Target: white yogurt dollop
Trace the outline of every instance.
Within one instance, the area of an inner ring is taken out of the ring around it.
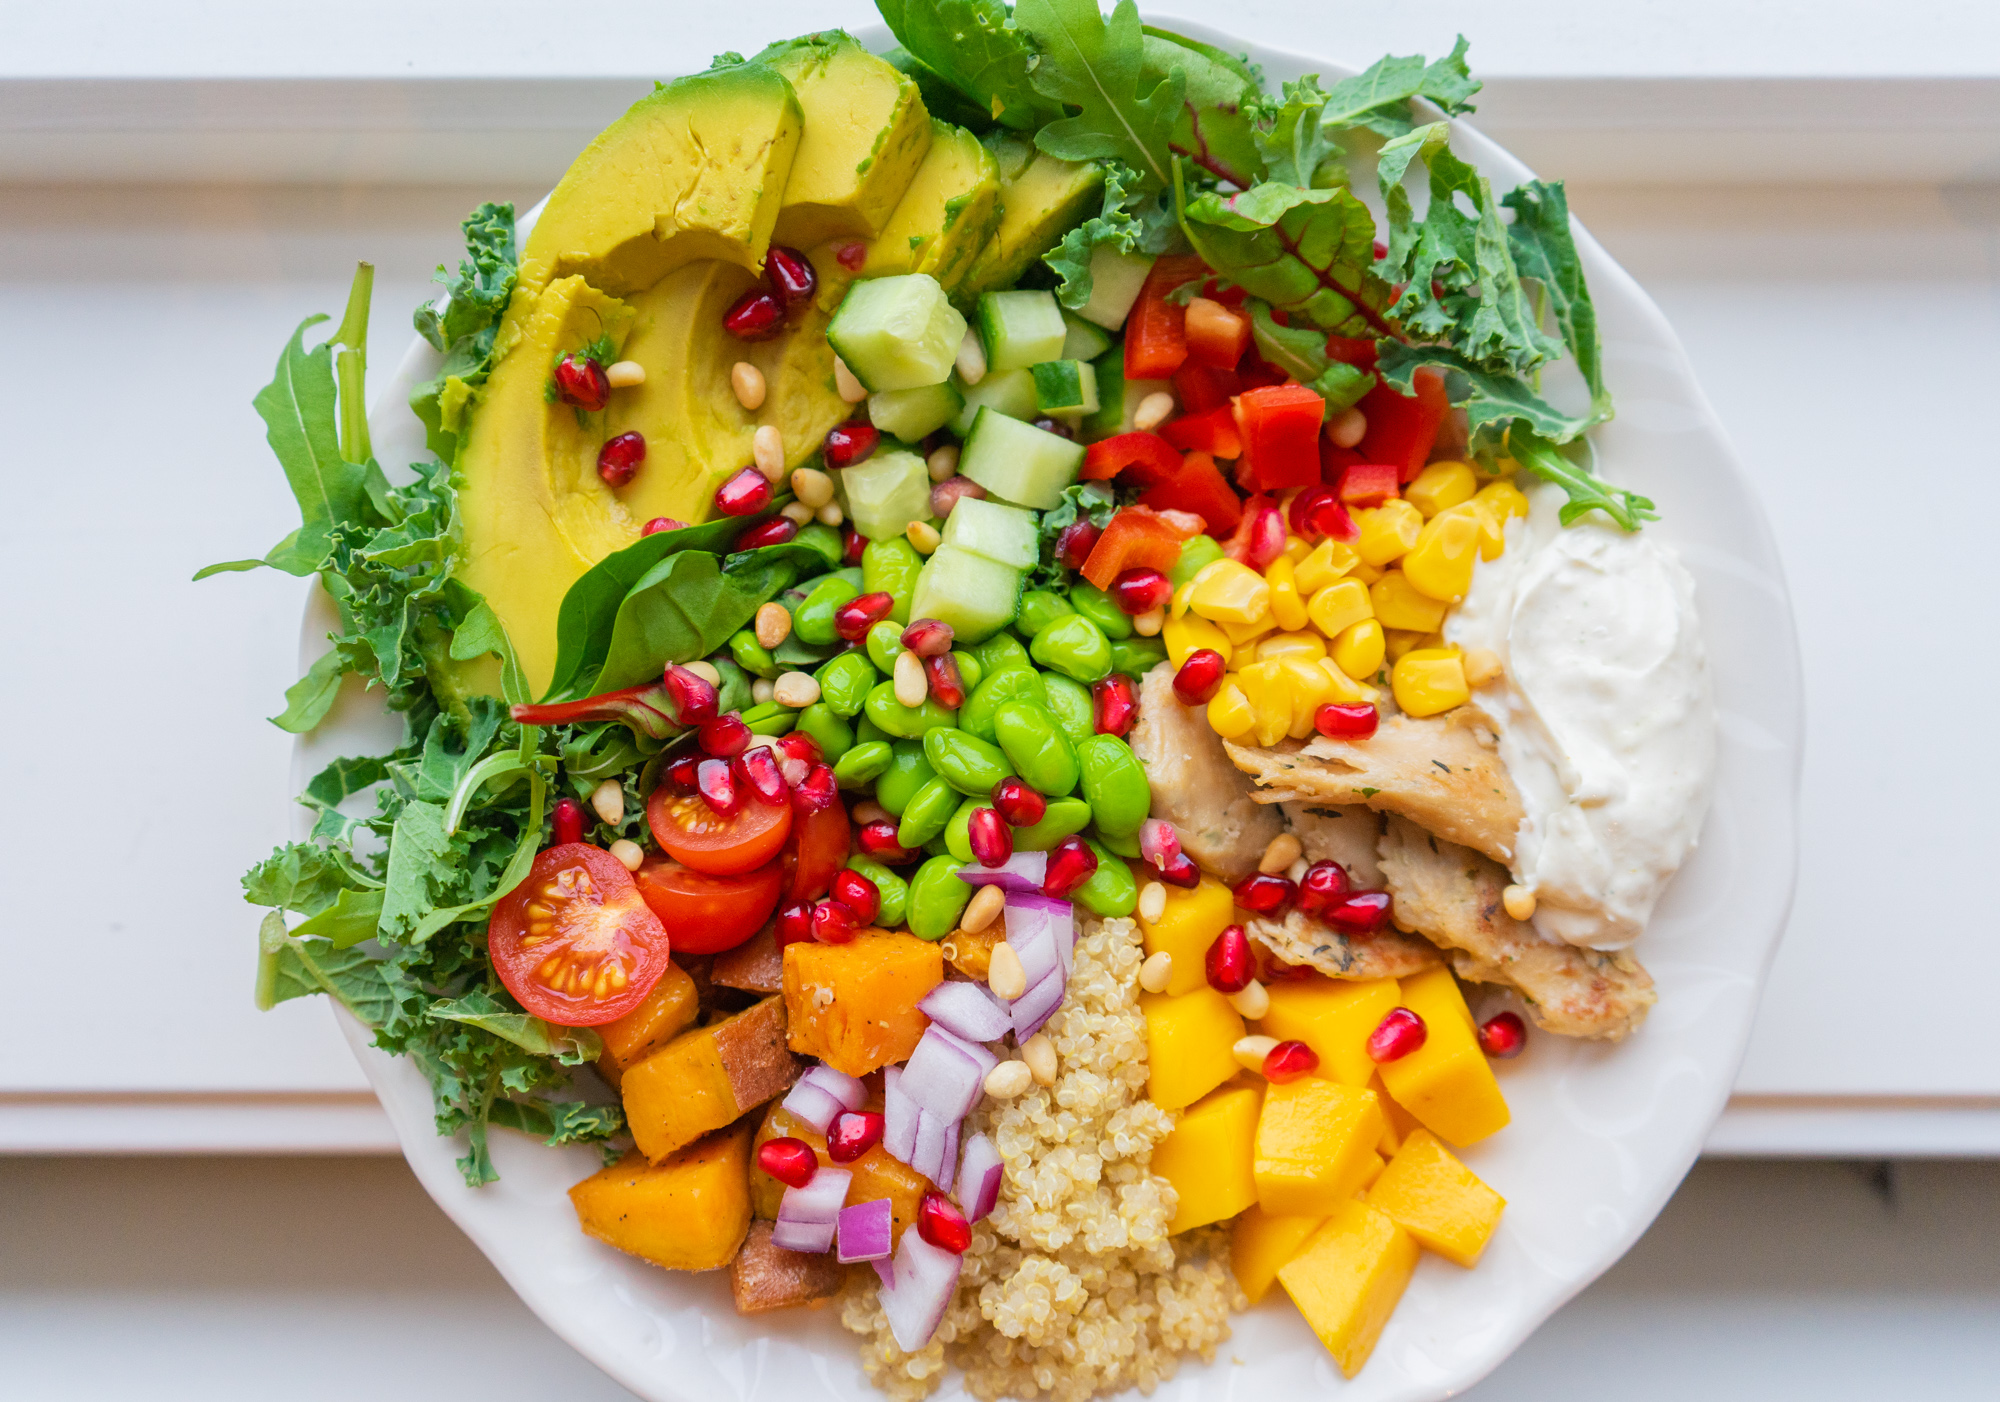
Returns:
[[[1478,565],[1470,592],[1445,625],[1447,641],[1499,654],[1505,677],[1476,690],[1474,700],[1494,721],[1501,756],[1522,798],[1525,813],[1515,846],[1515,880],[1536,893],[1535,926],[1545,937],[1597,948],[1625,947],[1642,932],[1662,889],[1696,842],[1710,800],[1715,756],[1715,708],[1689,573],[1651,528],[1628,534],[1598,515],[1561,528],[1557,515],[1565,494],[1553,485],[1523,483],[1532,507],[1528,519],[1511,521],[1502,557]]]

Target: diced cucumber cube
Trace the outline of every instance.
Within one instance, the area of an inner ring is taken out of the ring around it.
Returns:
[[[1156,260],[1151,256],[1118,251],[1108,245],[1099,245],[1093,252],[1090,267],[1092,290],[1080,315],[1088,321],[1112,331],[1121,329]]]
[[[953,382],[962,394],[963,406],[950,425],[954,433],[962,439],[969,435],[980,408],[989,407],[1002,414],[1028,422],[1037,416],[1035,384],[1032,372],[1026,368],[996,373],[989,372],[977,385],[967,386],[961,381]]]
[[[983,407],[975,420],[961,454],[960,472],[1003,501],[1037,510],[1049,510],[1060,503],[1063,491],[1074,481],[1086,455],[1082,444]]]
[[[1017,609],[1022,576],[1020,571],[954,545],[942,543],[920,570],[911,604],[911,618],[934,618],[951,625],[958,642],[970,644],[984,640],[1012,620]]]
[[[1034,514],[1020,508],[972,497],[961,497],[947,517],[942,536],[943,543],[1010,567],[1022,569],[1031,568],[1039,562],[1038,526]]]
[[[1080,429],[1087,439],[1093,440],[1114,435],[1122,431],[1125,413],[1126,389],[1123,372],[1123,343],[1115,343],[1093,363],[1099,402],[1097,410],[1085,417]]]
[[[872,540],[892,538],[903,534],[910,522],[931,520],[930,495],[931,484],[925,460],[911,451],[879,449],[868,458],[836,473],[847,515],[858,533]]]
[[[1044,289],[982,293],[977,304],[977,324],[990,372],[1021,368],[1061,357],[1067,330],[1054,294]]]
[[[1078,360],[1055,360],[1031,366],[1036,386],[1037,407],[1042,413],[1087,415],[1100,407],[1094,368],[1091,364]]]
[[[952,420],[963,408],[963,396],[949,381],[939,384],[911,389],[882,391],[871,394],[868,400],[870,422],[884,433],[906,442],[915,443]]]
[[[1068,360],[1096,361],[1111,346],[1113,338],[1102,329],[1065,310],[1063,314],[1066,327],[1066,335],[1060,358]]]
[[[828,340],[849,369],[871,391],[906,390],[943,383],[948,378],[966,328],[965,318],[951,305],[941,285],[927,273],[859,280],[849,287],[827,330]]]

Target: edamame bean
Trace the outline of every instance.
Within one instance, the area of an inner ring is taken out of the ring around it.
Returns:
[[[1165,643],[1158,637],[1150,638],[1135,638],[1125,641],[1116,641],[1111,644],[1111,671],[1125,674],[1140,681],[1151,668],[1167,658]]]
[[[1100,829],[1096,836],[1108,850],[1118,856],[1132,860],[1140,860],[1142,856],[1136,829],[1129,833],[1115,835],[1104,833]]]
[[[900,535],[886,539],[872,540],[862,553],[862,593],[888,592],[894,601],[889,618],[900,625],[910,622],[909,612],[918,574],[924,562],[906,537]]]
[[[746,628],[732,635],[729,641],[729,649],[736,663],[750,673],[764,679],[774,679],[784,668],[774,660],[770,652],[757,642],[754,632]]]
[[[906,918],[909,931],[921,939],[936,941],[956,928],[959,918],[971,898],[974,888],[959,878],[958,871],[962,863],[954,855],[933,856],[921,866],[909,883]]]
[[[834,571],[824,578],[840,578],[855,588],[858,594],[861,590],[864,576],[862,569],[858,566],[853,566]]]
[[[972,863],[975,859],[970,843],[969,826],[971,814],[980,807],[988,806],[985,799],[968,797],[958,807],[947,826],[943,835],[947,851],[964,863]]]
[[[862,711],[868,693],[882,678],[862,650],[851,650],[839,654],[822,665],[814,675],[820,684],[822,702],[843,718],[851,718]]]
[[[1003,703],[993,715],[997,743],[1022,780],[1042,795],[1051,799],[1070,792],[1077,784],[1080,773],[1075,748],[1047,710],[1028,701],[1016,700]]]
[[[969,695],[959,714],[959,728],[981,740],[995,741],[993,717],[998,707],[1010,700],[1021,700],[1040,705],[1046,702],[1047,696],[1043,675],[1029,668],[1010,667],[985,678]]]
[[[893,682],[884,680],[870,691],[865,702],[865,713],[884,733],[897,738],[917,738],[936,726],[953,725],[954,712],[946,709],[928,696],[918,708],[905,707],[896,699]]]
[[[1005,754],[995,745],[979,739],[956,727],[936,727],[923,736],[924,755],[936,772],[962,793],[985,799],[999,782],[1015,772]]]
[[[822,700],[802,709],[798,714],[797,729],[817,743],[824,753],[825,761],[831,764],[844,755],[853,745],[853,731],[846,721]]]
[[[865,712],[854,718],[855,738],[857,745],[890,740],[888,736],[868,718]]]
[[[794,613],[794,634],[801,643],[812,646],[826,646],[839,641],[834,619],[835,610],[861,593],[860,589],[837,574],[823,576],[813,587]]]
[[[984,677],[989,678],[1008,668],[1032,669],[1032,663],[1026,648],[1012,633],[1002,631],[974,648],[973,653],[980,662]]]
[[[897,836],[898,844],[906,849],[917,849],[942,833],[961,800],[961,795],[940,776],[932,779],[911,798],[902,815]]]
[[[1176,562],[1167,573],[1171,585],[1177,590],[1208,565],[1224,557],[1225,552],[1222,546],[1210,536],[1199,534],[1183,542]]]
[[[1059,673],[1042,674],[1048,710],[1064,733],[1073,741],[1079,741],[1095,733],[1094,703],[1089,689],[1080,683]]]
[[[1075,798],[1050,799],[1043,820],[1029,827],[1015,830],[1013,835],[1015,851],[1047,851],[1064,837],[1080,832],[1091,823],[1090,807],[1085,801]]]
[[[788,733],[795,728],[799,711],[773,703],[766,703],[740,712],[742,718],[753,733],[761,736],[774,737]]]
[[[924,754],[921,741],[903,740],[892,744],[893,757],[888,767],[877,780],[876,801],[890,814],[900,816],[914,795],[936,776]]]
[[[906,650],[901,642],[902,626],[888,620],[882,620],[872,625],[865,637],[865,648],[870,661],[885,676],[893,675],[895,662],[898,656]]]
[[[1126,742],[1112,735],[1094,735],[1076,745],[1083,796],[1091,806],[1099,832],[1123,834],[1135,832],[1148,815],[1150,806],[1150,787],[1144,770]]]
[[[1100,842],[1085,838],[1086,842],[1098,858],[1097,869],[1089,879],[1073,890],[1069,899],[1104,918],[1128,916],[1135,910],[1137,902],[1137,884],[1131,869],[1125,861],[1118,859]]]
[[[961,685],[967,696],[985,676],[984,667],[973,653],[953,649],[951,655],[959,670]]]
[[[1131,621],[1109,596],[1086,581],[1078,580],[1070,589],[1068,599],[1075,611],[1097,624],[1106,637],[1115,641],[1131,637],[1133,632]]]
[[[891,869],[867,857],[857,854],[848,858],[847,867],[874,882],[880,894],[880,908],[874,923],[881,928],[892,929],[903,923],[906,916],[909,884]]]
[[[1111,671],[1110,642],[1096,624],[1081,614],[1072,613],[1055,620],[1035,635],[1030,645],[1030,656],[1038,663],[1086,684],[1100,680]],[[811,603],[801,608],[801,620]]]
[[[1030,590],[1023,593],[1017,612],[1015,627],[1024,637],[1033,638],[1059,619],[1076,613],[1068,599],[1052,591]]]
[[[887,742],[880,740],[852,746],[833,764],[832,771],[837,784],[844,789],[863,789],[886,772],[894,757],[893,747]]]
[[[818,522],[813,522],[802,528],[794,538],[793,543],[810,547],[822,555],[828,568],[839,566],[845,552],[844,542],[839,531]]]

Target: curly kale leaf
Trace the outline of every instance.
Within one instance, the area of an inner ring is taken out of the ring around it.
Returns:
[[[1091,261],[1098,248],[1107,247],[1123,253],[1161,254],[1174,245],[1178,232],[1173,211],[1162,190],[1139,195],[1137,174],[1120,162],[1107,163],[1101,213],[1071,230],[1056,247],[1042,257],[1044,262],[1058,277],[1057,297],[1070,310],[1079,310],[1089,301],[1093,288]]]
[[[1516,265],[1524,276],[1535,278],[1548,300],[1550,312],[1592,396],[1592,422],[1601,422],[1611,417],[1611,398],[1604,383],[1595,312],[1572,235],[1564,183],[1534,181],[1513,189],[1501,201],[1517,215],[1507,232]]]
[[[442,311],[427,301],[412,314],[416,329],[446,358],[436,374],[411,392],[410,405],[426,426],[427,446],[446,462],[455,458],[459,423],[472,390],[484,382],[490,372],[498,329],[514,288],[518,274],[514,207],[511,203],[482,203],[463,223],[467,252],[455,275],[440,265],[434,279],[446,287],[449,295]]]
[[[1360,74],[1340,80],[1324,91],[1316,74],[1284,85],[1278,102],[1266,104],[1258,114],[1258,144],[1270,180],[1310,187],[1343,183],[1326,167],[1346,152],[1337,134],[1359,127],[1391,139],[1411,131],[1410,102],[1418,97],[1428,100],[1450,116],[1473,110],[1470,99],[1482,85],[1470,75],[1464,58],[1469,44],[1461,35],[1450,55],[1427,65],[1421,56],[1385,57]]]
[[[1101,530],[1108,525],[1117,508],[1116,494],[1108,482],[1093,481],[1075,484],[1065,489],[1059,504],[1041,514],[1039,529],[1040,562],[1032,572],[1026,586],[1031,589],[1061,588],[1065,577],[1065,569],[1055,558],[1055,545],[1062,531],[1079,520],[1087,521]]]

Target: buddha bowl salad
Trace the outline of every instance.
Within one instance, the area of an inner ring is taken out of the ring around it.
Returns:
[[[1561,184],[1533,182],[1501,194],[1453,152],[1448,122],[1478,91],[1463,59],[1385,58],[1354,78],[1267,85],[1248,61],[1076,0],[880,0],[899,47],[878,57],[841,32],[808,35],[658,86],[581,153],[532,223],[493,203],[467,218],[465,259],[416,318],[433,370],[410,399],[434,458],[389,471],[373,460],[363,398],[367,265],[336,334],[309,350],[301,325],[256,403],[304,518],[260,563],[321,581],[340,624],[275,723],[310,732],[352,673],[406,722],[396,750],[330,763],[302,794],[314,826],[244,878],[264,917],[257,989],[263,1005],[323,992],[425,1071],[468,1183],[490,1182],[493,1127],[605,1151],[571,1196],[583,1232],[670,1271],[725,1270],[745,1315],[835,1301],[881,1388],[919,1398],[954,1364],[981,1398],[1151,1388],[1279,1284],[1350,1376],[1362,1367],[1423,1252],[1472,1269],[1504,1205],[1466,1163],[1509,1116],[1491,1061],[1520,1053],[1530,1029],[1613,1040],[1636,1028],[1654,994],[1629,945],[1699,829],[1712,761],[1712,708],[1686,574],[1640,527],[1651,505],[1584,466],[1584,432],[1612,412]],[[1576,408],[1543,397],[1540,367],[1568,355]]]

